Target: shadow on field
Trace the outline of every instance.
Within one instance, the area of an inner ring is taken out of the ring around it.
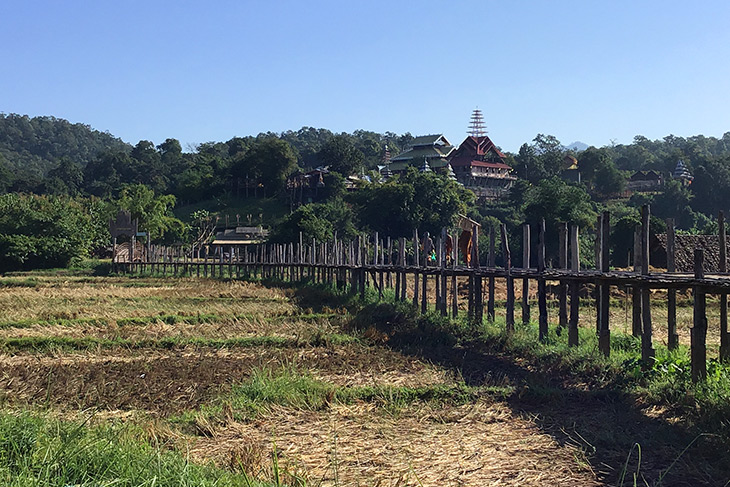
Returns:
[[[584,453],[577,461],[587,463],[600,481],[607,485],[674,486],[727,485],[730,478],[730,455],[719,438],[706,431],[661,417],[659,412],[640,407],[636,398],[622,392],[582,382],[572,375],[542,372],[518,357],[502,353],[482,341],[469,339],[458,344],[450,327],[456,326],[450,320],[432,315],[421,317],[401,305],[382,304],[368,306],[355,316],[351,325],[362,331],[376,328],[380,333],[379,342],[401,353],[418,357],[460,374],[467,385],[512,385],[515,391],[507,402],[514,411],[529,419],[561,445],[572,445]]]

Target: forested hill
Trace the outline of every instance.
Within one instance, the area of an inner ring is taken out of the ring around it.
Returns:
[[[8,114],[0,113],[0,160],[4,160],[8,168],[18,176],[27,179],[37,180],[50,169],[57,166],[60,160],[66,157],[84,166],[104,151],[130,151],[133,147],[107,132],[101,132],[81,123],[75,123],[49,116],[35,117],[31,118],[26,115]]]

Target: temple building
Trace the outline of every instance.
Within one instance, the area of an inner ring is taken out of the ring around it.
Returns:
[[[458,148],[451,153],[449,161],[458,181],[476,194],[478,198],[489,199],[495,199],[505,196],[517,178],[512,173],[512,168],[504,162],[506,158],[485,133],[481,110],[475,109],[472,115],[470,126],[469,135]]]
[[[448,165],[448,159],[454,148],[448,140],[440,134],[417,137],[413,139],[407,150],[390,160],[389,170],[395,173],[404,172],[410,165],[420,169],[424,164],[432,170],[440,173]]]

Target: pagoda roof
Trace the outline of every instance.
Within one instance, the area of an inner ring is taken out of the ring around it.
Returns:
[[[432,135],[427,135],[415,137],[408,145],[411,148],[415,148],[421,146],[429,146],[440,145],[447,146],[451,147],[453,145],[441,134],[430,134]]]
[[[445,159],[453,150],[453,146],[435,146],[431,145],[429,146],[422,146],[414,147],[406,151],[391,159],[392,162],[407,161],[417,160],[422,163],[423,158],[436,159]]]
[[[646,180],[653,180],[661,178],[661,174],[659,172],[652,170],[644,170],[642,171],[637,171],[632,174],[629,179],[633,181]]]
[[[461,167],[471,165],[475,162],[489,162],[484,160],[485,158],[489,159],[490,153],[492,159],[498,159],[500,164],[506,157],[487,136],[482,136],[478,137],[469,135],[451,155],[451,161],[452,165]]]
[[[500,158],[505,158],[505,156],[490,139],[487,135],[478,137],[469,135],[462,143],[457,150],[462,150],[462,148],[472,150],[478,155],[484,155],[493,150]]]

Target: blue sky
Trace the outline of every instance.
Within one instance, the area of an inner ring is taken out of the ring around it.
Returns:
[[[58,1],[8,0],[0,4],[0,63],[0,112],[53,116],[91,125],[133,143],[145,138],[158,144],[171,136],[189,144],[310,126],[350,132],[359,129],[415,134],[442,133],[455,144],[464,138],[472,109],[482,109],[489,134],[498,146],[513,152],[540,133],[554,135],[565,144],[578,140],[597,146],[630,142],[637,133],[656,140],[669,134],[721,136],[730,129],[730,2],[722,1],[451,1],[304,1]]]

